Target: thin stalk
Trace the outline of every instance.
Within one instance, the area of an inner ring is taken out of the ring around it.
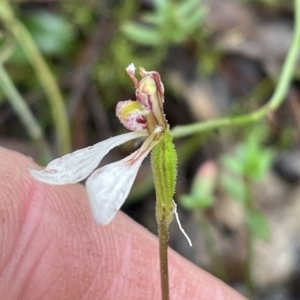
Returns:
[[[2,0],[0,4],[0,16],[7,28],[11,31],[15,38],[19,43],[35,71],[48,98],[53,117],[57,140],[59,154],[64,154],[71,151],[71,143],[70,130],[66,111],[62,97],[53,75],[30,34],[22,23],[15,17],[9,1],[5,0]]]
[[[38,145],[43,155],[43,159],[48,160],[52,158],[46,142],[44,138],[43,133],[38,123],[35,119],[29,108],[24,100],[14,85],[10,77],[1,63],[0,64],[0,86],[8,99],[13,108],[18,115],[20,119],[27,129],[29,135]]]
[[[295,0],[295,17],[294,34],[293,39],[283,66],[282,71],[279,77],[277,86],[270,100],[263,106],[259,109],[251,113],[235,117],[228,117],[204,122],[200,122],[189,125],[177,126],[171,132],[173,138],[177,138],[222,127],[233,126],[239,126],[248,124],[260,120],[270,113],[277,109],[283,102],[288,90],[294,71],[296,67],[300,49],[300,0]]]
[[[166,222],[162,221],[158,222],[159,244],[160,269],[161,279],[161,286],[162,300],[168,300],[170,299],[169,292],[169,285],[168,264],[168,230],[169,226]]]

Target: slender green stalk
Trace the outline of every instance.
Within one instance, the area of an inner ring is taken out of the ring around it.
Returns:
[[[62,97],[54,78],[47,64],[42,56],[30,34],[22,23],[15,17],[9,1],[5,0],[2,0],[0,4],[0,17],[19,43],[35,71],[48,98],[53,117],[56,133],[59,154],[70,152],[71,148],[71,143],[70,130],[66,111]]]
[[[43,133],[38,123],[35,119],[27,105],[15,87],[10,77],[1,63],[0,64],[0,86],[5,94],[9,100],[13,108],[27,129],[28,133],[33,140],[36,141],[43,154],[43,158],[51,160],[51,155],[48,148],[44,138]]]
[[[161,280],[161,284],[162,300],[168,300],[170,299],[169,292],[169,284],[168,263],[168,237],[169,239],[168,232],[169,224],[166,223],[168,222],[160,221],[158,224],[159,246],[160,268]]]
[[[297,62],[299,56],[300,46],[300,0],[295,0],[295,14],[294,37],[282,69],[282,71],[279,77],[277,86],[270,100],[263,106],[259,109],[251,113],[235,117],[230,117],[207,121],[205,122],[200,122],[189,125],[177,126],[172,131],[172,136],[175,138],[181,137],[197,133],[210,130],[227,126],[239,126],[258,121],[266,116],[267,114],[272,112],[278,108],[283,102],[288,90]]]

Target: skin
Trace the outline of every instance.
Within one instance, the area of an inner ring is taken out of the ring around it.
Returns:
[[[17,300],[28,299],[32,300],[49,299],[99,299],[103,300],[116,299],[160,299],[160,287],[157,238],[120,211],[113,222],[104,227],[96,225],[92,219],[84,186],[79,184],[63,186],[51,186],[38,182],[28,174],[27,166],[37,167],[32,159],[12,151],[0,147],[0,291],[1,299]],[[171,299],[223,300],[221,299],[240,300],[245,299],[231,288],[170,250],[169,254]]]

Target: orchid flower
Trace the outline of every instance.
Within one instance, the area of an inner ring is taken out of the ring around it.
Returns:
[[[29,169],[30,174],[36,179],[49,184],[60,185],[75,183],[79,182],[88,177],[86,184],[87,191],[90,205],[94,219],[99,224],[105,225],[112,221],[116,213],[125,201],[130,191],[142,162],[152,149],[161,139],[168,127],[163,111],[163,103],[164,87],[158,73],[154,71],[147,72],[144,68],[139,68],[141,77],[140,82],[135,76],[135,68],[134,64],[130,64],[126,69],[136,88],[136,100],[120,101],[117,105],[116,110],[116,114],[122,124],[132,132],[113,137],[89,147],[81,149],[51,161],[43,170]],[[130,155],[119,161],[108,164],[96,170],[95,170],[105,155],[112,149],[128,141],[138,138],[143,136],[146,138],[141,147]]]

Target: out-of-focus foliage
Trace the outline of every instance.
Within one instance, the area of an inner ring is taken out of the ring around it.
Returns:
[[[67,55],[69,51],[74,40],[74,28],[72,28],[67,19],[60,15],[43,11],[36,11],[36,12],[28,14],[24,20],[24,22],[34,38],[38,46],[42,52],[48,55]]]
[[[111,100],[116,98],[113,86],[117,84],[127,90],[128,84],[128,76],[123,72],[124,66],[128,66],[128,62],[134,62],[137,67],[142,66],[150,70],[159,70],[162,63],[168,54],[168,48],[180,43],[182,47],[191,42],[195,44],[196,54],[199,58],[199,69],[212,70],[215,66],[216,55],[211,51],[206,51],[205,39],[209,35],[204,25],[206,10],[200,0],[178,1],[171,0],[165,1],[157,0],[153,2],[154,7],[151,13],[142,12],[140,13],[135,1],[130,0],[124,2],[114,9],[112,15],[115,22],[120,30],[117,30],[110,44],[101,57],[97,68],[94,74],[96,79],[99,83],[101,89],[104,93],[108,90],[110,94],[103,94],[103,97],[109,107],[116,104]],[[133,21],[132,20],[140,18],[141,22]]]
[[[23,22],[31,34],[38,47],[43,54],[51,56],[61,56],[68,55],[71,49],[75,37],[74,28],[70,24],[67,19],[60,15],[55,13],[52,13],[41,10],[28,13],[24,18]],[[26,61],[26,58],[19,46],[17,46],[12,56],[11,55],[11,60],[15,62],[22,62]]]
[[[273,157],[273,152],[269,149],[262,147],[262,141],[264,134],[264,129],[259,131],[254,131],[250,133],[245,142],[237,148],[234,156],[225,155],[222,159],[223,164],[227,167],[232,171],[240,175],[245,176],[251,180],[261,180],[266,175],[266,171],[269,170]]]
[[[142,23],[128,21],[123,24],[122,29],[127,37],[136,43],[149,46],[160,46],[181,43],[187,39],[192,34],[197,34],[195,31],[202,25],[206,11],[204,7],[200,5],[199,0],[194,0],[180,1],[179,3],[169,0],[153,0],[154,7],[154,11],[151,13],[144,14],[141,18]]]
[[[64,12],[69,21],[72,22],[73,26],[78,28],[83,32],[87,34],[89,33],[92,28],[94,22],[95,16],[95,15],[98,11],[97,8],[98,8],[100,4],[95,1],[90,1],[90,0],[82,2],[83,1],[76,0],[72,0],[74,1],[62,1],[61,5]]]
[[[242,0],[245,2],[252,2],[250,3],[256,2],[260,4],[266,5],[272,7],[277,7],[281,5],[291,5],[293,4],[293,0]]]
[[[270,237],[270,232],[266,217],[261,213],[257,211],[253,208],[252,189],[252,183],[265,178],[267,173],[270,169],[272,164],[274,153],[273,151],[263,145],[263,141],[266,135],[266,128],[258,127],[249,133],[244,143],[243,143],[238,147],[233,155],[224,155],[221,160],[224,166],[227,170],[222,174],[221,183],[225,191],[235,200],[239,201],[244,205],[246,213],[246,223],[251,233],[256,237],[260,239],[266,240]]]
[[[266,241],[270,238],[270,231],[269,224],[268,224],[266,216],[262,213],[257,211],[249,210],[246,213],[246,223],[252,235],[259,239]]]
[[[215,189],[217,185],[217,175],[215,167],[212,162],[207,162],[198,172],[192,184],[191,190],[190,194],[185,194],[180,196],[180,204],[185,208],[189,210],[200,209],[208,209],[214,205],[215,197]],[[202,170],[206,168],[206,171]]]

